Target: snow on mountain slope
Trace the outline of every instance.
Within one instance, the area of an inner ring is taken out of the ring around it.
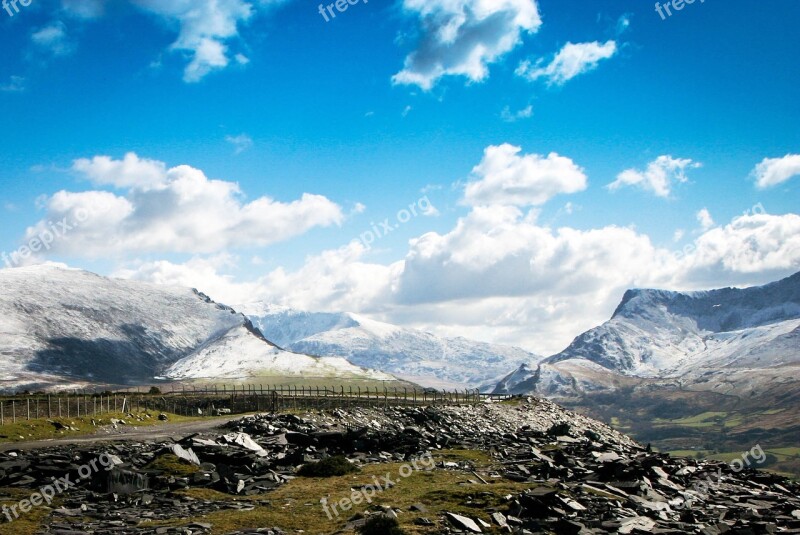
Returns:
[[[789,278],[763,286],[743,289],[728,288],[710,291],[685,293],[656,290],[628,290],[610,321],[579,336],[562,352],[546,359],[536,368],[527,367],[518,369],[498,383],[497,392],[538,392],[554,396],[569,396],[605,388],[614,389],[625,377],[651,379],[681,379],[684,384],[719,390],[724,389],[724,373],[735,369],[745,370],[752,375],[774,376],[774,369],[781,367],[800,367],[800,272]]]
[[[146,384],[156,376],[178,374],[182,377],[211,376],[209,371],[200,373],[196,364],[201,361],[207,370],[223,370],[226,377],[240,377],[267,370],[277,375],[332,373],[359,374],[359,368],[331,364],[280,350],[263,338],[246,317],[192,289],[165,287],[140,282],[110,279],[86,272],[51,266],[36,266],[0,270],[0,388],[17,388],[23,385],[40,386],[69,383]],[[373,377],[374,373],[364,371],[364,377]]]
[[[214,342],[177,362],[168,368],[164,375],[175,379],[202,378],[244,378],[249,376],[314,377],[363,378],[378,380],[393,380],[392,376],[379,372],[356,367],[345,359],[339,358],[322,359],[284,351],[264,342],[243,327],[236,327]]]
[[[351,313],[311,313],[260,303],[253,303],[236,307],[246,314],[261,331],[280,346],[294,351],[325,357],[344,357],[354,364],[383,371],[426,386],[441,388],[490,388],[512,367],[525,363],[536,363],[542,358],[519,348],[489,344],[461,338],[442,338],[426,332],[397,326],[372,320]]]

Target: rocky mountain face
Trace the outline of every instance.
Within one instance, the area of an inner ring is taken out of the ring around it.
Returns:
[[[741,289],[731,288],[687,293],[658,290],[629,290],[610,321],[577,337],[569,347],[537,364],[522,365],[496,385],[496,392],[533,393],[555,399],[607,421],[615,421],[641,440],[653,441],[665,448],[734,451],[759,442],[778,446],[794,446],[800,429],[800,282],[800,273],[780,281],[757,287]],[[800,465],[786,455],[787,471],[798,472]]]
[[[254,303],[238,306],[267,337],[283,348],[320,357],[342,357],[357,365],[379,370],[425,386],[439,388],[474,388],[491,389],[508,370],[523,363],[538,362],[541,357],[519,348],[479,342],[462,338],[442,338],[426,332],[375,321],[351,313],[317,313],[300,311],[261,303]]]
[[[248,318],[229,307],[214,302],[197,290],[158,286],[134,281],[114,280],[82,271],[46,266],[0,270],[0,389],[36,388],[52,385],[67,386],[91,383],[124,385],[149,384],[156,377],[175,379],[198,378],[239,378],[254,375],[288,375],[376,377],[390,377],[353,366],[344,360],[322,360],[281,350],[263,336]]]
[[[772,377],[776,369],[787,370],[800,364],[800,272],[784,280],[763,286],[743,289],[728,288],[710,291],[685,293],[656,290],[628,290],[610,321],[579,336],[563,351],[542,361],[538,367],[527,363],[498,384],[498,391],[518,393],[538,392],[557,397],[568,397],[602,389],[614,389],[625,377],[648,379],[673,379],[684,384],[704,384],[706,389],[744,394],[756,387],[751,379],[748,384],[735,384],[730,375],[744,371],[754,379],[761,375]],[[614,376],[624,376],[615,382]]]

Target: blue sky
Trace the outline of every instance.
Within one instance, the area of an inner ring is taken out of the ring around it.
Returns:
[[[314,2],[260,0],[35,0],[0,12],[0,182],[0,246],[15,267],[49,260],[110,275],[198,287],[229,304],[257,298],[300,308],[357,311],[382,319],[439,332],[519,345],[545,353],[558,350],[582,330],[606,318],[628,285],[685,289],[763,283],[799,270],[800,102],[797,98],[800,4],[793,0],[776,0],[758,8],[743,0],[695,2],[662,21],[651,1],[419,0],[358,2],[326,23]],[[90,220],[55,237],[50,248],[23,257],[18,253],[57,221],[90,208]],[[387,219],[396,229],[367,248],[358,240]],[[398,225],[397,213],[425,196],[432,207]]]

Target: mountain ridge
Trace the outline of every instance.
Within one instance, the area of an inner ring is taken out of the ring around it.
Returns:
[[[243,310],[259,329],[281,346],[298,352],[316,355],[324,358],[335,356],[346,358],[357,365],[380,370],[429,387],[490,389],[507,371],[509,364],[518,365],[525,362],[538,361],[541,357],[523,349],[475,341],[461,337],[445,338],[427,332],[376,321],[357,314],[345,312],[309,312],[259,302],[236,306],[238,310]]]
[[[283,350],[268,340],[248,318],[231,307],[214,301],[197,289],[163,286],[142,282],[102,277],[93,273],[50,265],[0,270],[0,357],[0,388],[10,389],[28,386],[40,387],[97,383],[112,384],[148,384],[156,378],[179,379],[213,378],[207,370],[223,372],[223,378],[244,378],[256,373],[276,375],[296,375],[306,371],[331,376],[341,376],[391,380],[390,376],[357,367],[343,361],[325,361]],[[252,359],[241,358],[241,350],[252,351]]]

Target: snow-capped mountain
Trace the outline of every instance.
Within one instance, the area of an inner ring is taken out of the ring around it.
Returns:
[[[112,384],[147,384],[158,376],[174,379],[197,378],[241,378],[251,376],[347,376],[391,380],[387,375],[353,366],[345,360],[319,359],[284,351],[268,341],[245,316],[228,307],[214,302],[196,290],[105,278],[88,272],[51,266],[35,266],[0,270],[0,389],[63,384],[107,383]]]
[[[502,380],[495,389],[499,392],[525,393],[534,392],[553,397],[572,397],[603,390],[613,390],[634,378],[650,380],[670,380],[682,387],[743,395],[756,395],[760,389],[794,379],[800,368],[800,272],[783,280],[763,286],[742,289],[730,288],[709,291],[684,293],[659,290],[628,290],[610,321],[577,337],[567,349],[542,361],[538,366],[524,365]]]
[[[441,388],[477,388],[490,389],[510,368],[525,363],[537,363],[541,357],[519,348],[484,343],[462,338],[442,338],[430,333],[371,320],[352,313],[312,313],[261,303],[253,303],[238,306],[266,336],[285,349],[323,357],[343,357],[355,364],[383,371],[425,386]]]

